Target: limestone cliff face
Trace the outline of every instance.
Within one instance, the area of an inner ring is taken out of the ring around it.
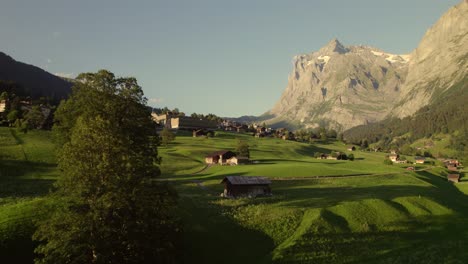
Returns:
[[[399,117],[404,117],[412,114],[422,107],[428,104],[439,94],[461,80],[468,74],[468,2],[465,1],[452,8],[441,17],[437,23],[428,30],[417,48],[412,52],[408,72],[407,80],[402,88],[401,101],[396,106],[392,114]]]
[[[263,116],[271,118],[265,122],[279,126],[301,127],[305,128],[323,126],[343,130],[366,123],[379,121],[389,116],[405,117],[412,114],[422,107],[430,103],[433,98],[467,75],[468,67],[468,2],[465,0],[448,11],[425,35],[418,47],[410,55],[398,55],[387,53],[379,49],[365,46],[343,46],[336,38],[316,52],[296,56],[293,61],[293,70],[289,77],[288,84],[280,99],[271,110]]]
[[[267,122],[272,123],[284,121],[293,126],[304,127],[329,126],[340,130],[363,124],[380,120],[387,115],[398,100],[401,92],[401,87],[405,80],[407,73],[408,56],[403,56],[386,53],[378,49],[364,46],[355,46],[345,47],[335,38],[317,52],[296,56],[294,60],[293,72],[289,77],[288,85],[280,100],[269,113],[276,117]]]

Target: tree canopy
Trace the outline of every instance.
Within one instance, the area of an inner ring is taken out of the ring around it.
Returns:
[[[247,142],[243,140],[238,140],[237,143],[236,150],[236,154],[240,157],[246,157],[250,158],[250,153],[249,146]]]
[[[62,175],[56,184],[57,190],[52,194],[59,203],[52,216],[40,224],[34,238],[42,242],[35,251],[39,256],[36,263],[175,263],[178,227],[173,214],[176,201],[176,193],[167,184],[153,180],[160,174],[157,147],[157,137],[142,90],[134,78],[115,78],[113,74],[102,69],[97,73],[81,74],[71,97],[59,106],[54,128],[60,140],[59,165]]]

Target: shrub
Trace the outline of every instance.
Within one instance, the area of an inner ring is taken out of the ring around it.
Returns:
[[[384,159],[383,163],[387,165],[393,165],[393,162],[389,159]]]

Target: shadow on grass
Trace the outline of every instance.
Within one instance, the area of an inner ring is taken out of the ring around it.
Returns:
[[[56,164],[35,162],[12,160],[0,160],[0,198],[15,196],[13,197],[22,197],[41,196],[47,194],[52,185],[55,181],[51,175],[56,174]]]
[[[184,263],[272,263],[268,257],[269,253],[274,249],[274,242],[270,238],[261,232],[243,227],[236,222],[227,214],[223,213],[226,208],[214,202],[219,201],[219,197],[207,195],[205,191],[195,186],[187,189],[185,193],[191,193],[190,197],[187,196],[181,197],[179,205],[184,226],[184,244],[183,255]]]
[[[272,183],[272,191],[274,195],[272,199],[265,199],[260,202],[265,203],[275,203],[280,201],[283,205],[298,208],[308,207],[309,208],[323,208],[333,206],[345,201],[357,201],[365,199],[376,199],[391,200],[403,196],[424,196],[429,198],[442,205],[459,213],[466,213],[468,218],[468,197],[451,183],[447,181],[443,178],[427,172],[419,172],[413,176],[431,185],[426,187],[422,186],[406,185],[390,185],[366,187],[320,187],[322,179],[298,180],[284,180]],[[372,176],[367,179],[372,182],[373,177],[380,177],[378,176]],[[333,181],[340,181],[340,179],[333,179]]]
[[[257,163],[251,163],[254,165],[260,165],[277,164],[283,162],[305,163],[312,164],[316,164],[321,163],[319,159],[311,158],[312,159],[315,161],[300,160],[284,159],[258,159],[254,160],[259,162]],[[323,162],[323,164],[331,164],[329,165],[338,164],[342,164],[342,162],[338,162],[334,161],[335,162]]]
[[[324,232],[309,232],[304,235],[284,253],[284,257],[275,261],[274,263],[390,263],[467,263],[468,253],[465,249],[468,233],[464,225],[453,224],[462,222],[466,223],[466,219],[448,215],[444,216],[418,217],[415,221],[396,223],[404,231],[392,231],[336,232],[328,230]]]
[[[448,215],[431,215],[427,217],[409,217],[409,221],[392,223],[381,230],[370,222],[367,226],[367,230],[361,232],[351,231],[345,218],[332,213],[322,215],[324,220],[332,225],[332,229],[309,229],[294,243],[281,252],[282,258],[276,259],[275,263],[467,263],[468,253],[465,249],[468,242],[468,233],[466,227],[468,220],[468,197],[461,192],[452,184],[447,182],[444,178],[428,172],[417,172],[407,176],[426,182],[429,186],[401,185],[394,185],[363,187],[320,187],[322,180],[291,181],[287,180],[272,183],[274,197],[251,199],[248,205],[277,203],[281,206],[300,208],[326,208],[345,202],[359,201],[366,199],[381,199],[387,201],[398,210],[409,215],[405,207],[389,201],[399,197],[413,196],[413,197],[424,196],[456,212]],[[186,228],[186,249],[184,259],[193,263],[272,263],[271,255],[274,245],[270,238],[257,231],[246,229],[225,214],[226,207],[220,206],[220,198],[215,195],[218,188],[213,185],[209,186],[210,192],[201,189],[194,184],[185,188],[182,193],[191,195],[182,198]],[[210,176],[206,179],[222,179],[225,175]],[[374,179],[369,176],[369,182]],[[396,231],[386,231],[392,228]]]

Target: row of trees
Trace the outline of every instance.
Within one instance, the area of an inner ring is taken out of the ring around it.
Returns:
[[[117,78],[110,72],[103,70],[96,73],[79,74],[71,97],[60,104],[55,115],[54,135],[61,148],[59,152],[59,167],[62,174],[55,185],[56,189],[51,196],[57,205],[50,217],[40,223],[33,238],[41,242],[35,251],[38,255],[37,263],[176,263],[179,227],[174,214],[177,196],[174,190],[164,182],[154,180],[160,175],[159,165],[160,161],[157,150],[158,138],[141,88],[135,78]]]
[[[30,102],[32,101],[23,101],[29,99],[20,97],[15,94],[10,94],[5,91],[0,94],[0,100],[6,102],[6,104],[4,112],[0,114],[0,122],[8,125],[12,127],[15,127],[24,132],[30,129],[36,129],[49,128],[52,124],[51,113],[54,109],[54,107],[49,105],[35,104],[31,105]]]
[[[296,140],[308,142],[309,141],[319,139],[323,141],[325,141],[328,139],[333,139],[342,140],[342,134],[338,133],[336,130],[332,129],[327,129],[323,127],[317,127],[319,128],[309,129],[304,129],[296,130],[294,133]]]

